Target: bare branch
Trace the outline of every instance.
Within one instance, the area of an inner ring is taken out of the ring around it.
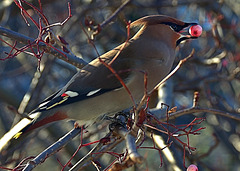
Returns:
[[[73,129],[67,134],[49,147],[32,160],[28,162],[26,166],[23,170],[25,171],[29,171],[36,167],[38,165],[44,162],[47,158],[63,148],[66,144],[81,132],[81,127],[76,127]]]
[[[40,50],[45,50],[45,53],[47,53],[57,57],[58,58],[67,62],[79,68],[85,67],[84,66],[88,63],[86,62],[80,58],[73,55],[71,55],[62,51],[62,50],[55,48],[48,48],[50,47],[46,44],[42,42],[39,42],[38,45]],[[37,41],[34,39],[21,34],[5,28],[0,26],[0,35],[8,37],[14,40],[22,43],[26,45],[31,44]]]
[[[233,113],[225,112],[220,110],[214,109],[209,109],[197,107],[194,107],[190,108],[177,111],[173,113],[169,114],[169,119],[173,119],[184,115],[196,113],[209,113],[222,116],[230,118],[235,120],[240,121],[240,115],[237,113]],[[165,116],[161,116],[160,115],[159,120],[164,121],[168,120],[167,119]]]
[[[119,14],[118,13],[122,11],[124,7],[128,5],[131,1],[132,0],[126,0],[115,12],[104,21],[100,24],[100,28],[102,28],[106,26],[108,24],[115,18],[117,18],[115,17]]]

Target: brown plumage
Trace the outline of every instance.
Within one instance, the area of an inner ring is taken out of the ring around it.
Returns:
[[[148,75],[147,91],[152,90],[170,71],[175,58],[175,48],[182,40],[186,39],[193,38],[191,35],[183,36],[178,32],[191,25],[196,25],[196,23],[186,23],[170,17],[161,15],[154,15],[141,18],[131,23],[131,27],[141,26],[140,30],[125,44],[124,43],[95,59],[79,71],[62,89],[40,104],[38,108],[32,111],[28,116],[33,119],[26,118],[21,121],[0,140],[0,152],[13,136],[19,135],[33,128],[38,127],[50,121],[54,121],[66,118],[67,117],[80,120],[90,120],[104,114],[112,114],[130,107],[139,102],[144,93],[144,72]],[[131,92],[132,100],[129,94],[116,77],[99,59],[107,63],[111,61],[120,50],[122,49],[118,56],[110,66],[120,77]]]

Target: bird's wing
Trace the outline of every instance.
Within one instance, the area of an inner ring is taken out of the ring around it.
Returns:
[[[52,109],[59,107],[91,98],[113,90],[122,87],[122,84],[118,78],[114,75],[110,69],[105,66],[102,61],[97,58],[91,62],[83,68],[76,74],[73,77],[62,89],[44,100],[38,107],[29,114],[30,115],[34,113]],[[124,83],[128,83],[127,82],[132,72],[129,70],[131,63],[128,59],[119,59],[122,55],[126,55],[120,53],[120,56],[112,63],[111,68],[113,68]],[[120,48],[120,46],[109,52],[112,52],[101,56],[101,59],[106,63],[110,62]],[[114,64],[117,63],[117,65]]]

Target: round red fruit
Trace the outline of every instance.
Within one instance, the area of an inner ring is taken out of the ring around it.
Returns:
[[[190,27],[189,32],[191,36],[195,37],[199,37],[202,33],[202,27],[199,25],[194,25]]]

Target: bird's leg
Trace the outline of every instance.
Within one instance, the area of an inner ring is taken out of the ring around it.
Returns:
[[[130,112],[120,112],[116,113],[113,117],[107,116],[106,115],[104,119],[106,119],[112,122],[111,123],[110,125],[109,123],[109,130],[112,132],[115,128],[120,126],[121,127],[126,127],[127,122],[130,114],[128,113]]]

